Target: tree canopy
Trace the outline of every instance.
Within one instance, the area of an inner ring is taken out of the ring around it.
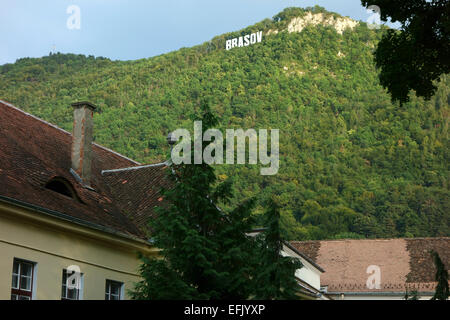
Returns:
[[[167,204],[158,208],[157,215],[149,221],[155,246],[162,250],[157,258],[142,257],[143,261],[140,272],[143,278],[130,293],[134,299],[262,299],[296,299],[297,284],[294,276],[296,269],[301,268],[301,263],[293,258],[280,256],[282,242],[278,225],[279,217],[276,210],[267,212],[270,222],[268,234],[263,237],[253,237],[249,235],[253,224],[251,212],[253,201],[245,201],[229,212],[221,210],[217,204],[229,201],[232,196],[232,190],[230,182],[217,183],[213,168],[207,164],[189,164],[171,165],[169,175],[173,187],[163,192]],[[218,123],[206,103],[202,110],[203,131],[212,127]],[[190,154],[194,158],[194,149]]]
[[[428,102],[411,93],[410,100],[401,107],[391,102],[390,95],[381,86],[373,59],[374,51],[387,29],[371,30],[363,22],[339,35],[332,26],[308,25],[300,33],[283,31],[292,19],[307,14],[307,9],[289,8],[276,16],[239,31],[221,35],[201,45],[150,58],[133,61],[114,61],[104,58],[71,54],[56,54],[36,59],[28,57],[0,67],[0,98],[71,132],[73,121],[70,103],[87,99],[99,107],[94,116],[94,138],[96,142],[143,163],[152,163],[167,160],[168,148],[166,140],[167,133],[179,128],[193,129],[192,114],[197,113],[202,98],[211,97],[210,106],[218,121],[217,129],[280,129],[280,170],[275,176],[260,176],[260,165],[218,165],[214,167],[219,183],[233,177],[237,195],[222,207],[226,210],[255,197],[255,226],[263,226],[267,200],[276,194],[280,217],[280,227],[284,238],[297,240],[343,238],[450,236],[449,148],[448,129],[449,122],[450,78],[443,74],[435,95]],[[225,51],[225,39],[263,30],[263,42],[252,46]],[[335,19],[338,15],[314,7],[312,13]],[[266,35],[270,29],[280,31]]]
[[[361,0],[362,4],[367,7],[373,5],[379,6],[381,13],[381,19],[386,22],[389,18],[392,22],[399,22],[401,26],[400,30],[391,29],[386,31],[378,45],[375,54],[376,66],[381,69],[380,76],[381,84],[388,90],[393,100],[402,103],[409,101],[409,91],[414,90],[416,95],[428,99],[436,93],[437,87],[435,82],[440,81],[441,75],[450,73],[450,0],[435,0],[431,1],[421,0],[406,1],[402,0]]]

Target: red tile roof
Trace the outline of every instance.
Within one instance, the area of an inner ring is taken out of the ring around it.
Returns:
[[[102,172],[103,180],[109,189],[109,193],[117,203],[123,213],[137,226],[142,230],[148,230],[148,222],[154,214],[154,208],[164,204],[163,197],[160,193],[161,187],[170,188],[169,181],[166,177],[167,173],[167,165],[163,163],[154,165],[143,166],[136,169],[131,168],[124,170],[110,170]]]
[[[448,270],[450,266],[450,237],[437,238],[393,239],[336,240],[322,241],[292,241],[291,244],[326,270],[321,276],[321,286],[328,286],[328,292],[388,292],[405,293],[406,289],[424,292],[434,292],[436,284],[435,279],[436,271],[430,251],[435,250]],[[366,269],[372,265],[379,266],[381,276],[380,289],[369,289],[366,284],[370,275]]]
[[[94,190],[83,188],[70,173],[72,134],[22,111],[8,103],[0,100],[0,196],[13,199],[59,213],[124,234],[146,238],[146,220],[153,215],[154,207],[158,202],[160,185],[164,185],[164,164],[135,170],[105,173],[101,175],[103,170],[135,167],[140,164],[98,144],[93,144],[92,175],[92,186]],[[71,183],[80,201],[65,196],[45,188],[46,183],[54,177],[62,177]]]

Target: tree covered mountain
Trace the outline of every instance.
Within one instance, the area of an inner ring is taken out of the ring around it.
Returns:
[[[261,176],[256,165],[223,165],[215,167],[220,179],[234,178],[236,201],[256,196],[259,204],[255,213],[258,217],[264,210],[265,199],[274,194],[282,207],[281,220],[285,236],[290,239],[319,239],[330,238],[450,236],[449,154],[448,125],[450,94],[450,80],[448,75],[443,76],[436,95],[429,102],[412,96],[410,102],[401,106],[391,103],[389,96],[379,83],[377,71],[374,66],[373,51],[386,28],[371,30],[362,22],[356,23],[318,7],[305,9],[289,8],[274,17],[239,31],[221,35],[201,45],[150,58],[133,61],[114,61],[99,57],[57,53],[41,58],[25,58],[0,67],[0,97],[31,113],[70,131],[72,127],[72,111],[69,106],[73,101],[88,100],[98,106],[94,133],[96,142],[144,163],[168,159],[167,133],[178,128],[194,129],[191,116],[197,112],[202,99],[208,98],[222,128],[280,129],[280,170],[276,176]],[[246,47],[225,50],[225,40],[263,30],[263,42]]]

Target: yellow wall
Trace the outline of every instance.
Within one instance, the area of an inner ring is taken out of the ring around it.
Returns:
[[[133,287],[133,283],[139,280],[137,270],[140,263],[136,255],[140,245],[145,251],[145,245],[122,239],[119,243],[114,241],[119,236],[113,236],[97,231],[75,225],[76,229],[72,230],[73,224],[44,216],[40,222],[34,219],[40,214],[22,209],[13,208],[14,214],[11,210],[0,203],[0,299],[10,299],[13,262],[14,257],[37,262],[35,295],[36,299],[61,299],[62,270],[71,265],[79,266],[84,278],[83,299],[105,299],[105,280],[109,279],[124,282],[125,299],[129,297],[125,292]]]

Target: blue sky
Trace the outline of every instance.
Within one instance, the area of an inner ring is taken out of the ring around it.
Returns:
[[[329,10],[354,19],[366,21],[370,16],[359,0],[318,0],[314,1],[296,0],[116,0],[0,0],[0,64],[11,63],[21,57],[40,57],[46,55],[51,51],[55,51],[108,57],[114,60],[130,60],[149,57],[186,47],[200,44],[222,33],[238,30],[266,18],[270,18],[287,7],[295,6],[302,7],[320,5]],[[65,12],[71,4],[80,7],[80,29],[68,29],[66,23],[71,14]]]

